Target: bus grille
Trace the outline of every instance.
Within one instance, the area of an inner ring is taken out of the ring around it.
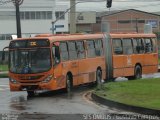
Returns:
[[[37,80],[43,77],[43,75],[38,75],[40,76],[19,76],[19,79],[22,80]]]
[[[31,85],[29,86],[23,86],[22,85],[21,90],[28,90],[26,91],[31,90],[37,90],[38,88],[38,86],[36,85]]]

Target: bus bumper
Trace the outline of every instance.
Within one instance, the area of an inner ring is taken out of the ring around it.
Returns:
[[[41,82],[37,83],[15,83],[17,84],[13,83],[10,82],[10,91],[38,91],[41,90],[39,91],[43,90],[41,91],[45,90],[43,91],[50,90],[54,90],[61,89],[57,87],[57,82],[54,80],[49,81],[51,82],[45,83]]]

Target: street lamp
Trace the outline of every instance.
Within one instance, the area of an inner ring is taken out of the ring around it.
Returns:
[[[21,28],[20,15],[19,7],[23,2],[25,0],[11,0],[15,6],[16,8],[16,18],[17,32],[17,38],[21,38],[22,37],[21,34]]]

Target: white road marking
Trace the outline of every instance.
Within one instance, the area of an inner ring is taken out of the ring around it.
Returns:
[[[0,91],[8,90],[9,89],[9,85],[5,84],[7,85],[0,85]]]
[[[10,86],[8,85],[0,85],[0,88],[2,86],[3,87]]]

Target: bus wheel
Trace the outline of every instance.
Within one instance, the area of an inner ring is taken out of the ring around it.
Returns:
[[[100,69],[99,68],[96,72],[96,81],[97,85],[101,85],[102,83],[102,73]]]
[[[66,89],[67,93],[70,93],[72,89],[72,80],[70,75],[67,75],[66,80]]]
[[[142,70],[140,66],[138,64],[135,68],[134,78],[137,79],[138,79],[142,78]]]
[[[27,91],[28,97],[33,97],[35,95],[35,91]]]

